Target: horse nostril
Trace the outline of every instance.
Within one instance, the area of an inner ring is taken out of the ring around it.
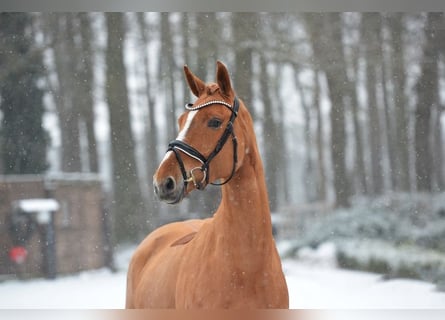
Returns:
[[[176,183],[175,185],[175,180],[171,177],[167,177],[165,183],[164,182],[165,191],[168,192],[173,191],[175,189]]]

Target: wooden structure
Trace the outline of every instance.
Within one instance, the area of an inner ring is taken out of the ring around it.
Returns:
[[[53,176],[32,175],[0,176],[0,277],[5,278],[13,277],[17,275],[21,277],[38,277],[43,276],[42,263],[42,254],[38,224],[34,229],[30,238],[25,245],[28,255],[25,262],[19,267],[9,259],[8,254],[13,246],[13,242],[11,238],[10,218],[13,211],[13,203],[18,200],[33,198],[50,198],[55,199],[61,207],[53,215],[53,224],[55,235],[55,245],[56,267],[57,274],[65,274],[102,267],[108,264],[109,258],[109,247],[106,235],[107,220],[103,207],[103,197],[102,184],[98,175],[90,174],[76,174],[72,173]]]

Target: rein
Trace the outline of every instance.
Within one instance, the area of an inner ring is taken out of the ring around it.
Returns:
[[[233,123],[237,116],[239,108],[239,102],[236,96],[232,105],[224,101],[216,100],[211,101],[195,106],[190,103],[185,106],[186,109],[192,111],[198,110],[215,104],[223,105],[233,112],[225,129],[214,149],[207,158],[190,145],[180,140],[174,140],[169,143],[167,152],[172,151],[174,152],[182,174],[184,182],[184,187],[186,190],[188,182],[193,182],[194,186],[199,190],[204,190],[203,183],[209,184],[209,167],[211,161],[221,150],[230,136],[232,137],[233,153],[233,163],[231,175],[223,183],[210,183],[210,184],[220,186],[225,184],[231,180],[235,172],[237,163],[237,140],[233,130]],[[190,170],[190,175],[188,175],[185,169],[183,161],[179,151],[194,159],[198,160],[202,165],[201,167],[196,167]],[[203,173],[203,177],[201,181],[197,181],[193,173],[198,170]]]

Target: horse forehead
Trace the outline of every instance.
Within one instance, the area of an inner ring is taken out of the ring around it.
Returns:
[[[189,111],[188,113],[183,127],[178,134],[177,139],[183,141],[188,131],[191,126],[193,119],[198,112],[200,110]]]
[[[208,95],[212,95],[216,93],[219,89],[219,86],[215,83],[211,83],[207,85],[207,93]]]

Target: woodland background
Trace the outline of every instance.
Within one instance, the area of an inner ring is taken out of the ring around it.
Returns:
[[[58,172],[97,173],[102,177],[112,217],[115,242],[140,240],[152,229],[176,215],[191,212],[198,216],[209,216],[218,203],[219,188],[210,188],[203,193],[195,192],[177,208],[165,206],[154,199],[151,178],[169,143],[177,134],[176,120],[186,103],[194,101],[181,74],[185,63],[202,79],[213,81],[216,60],[222,60],[229,67],[235,90],[252,112],[265,166],[272,212],[303,203],[320,203],[335,208],[348,208],[355,197],[373,198],[390,193],[441,193],[445,187],[444,161],[445,59],[445,18],[443,13],[211,13],[0,13],[0,174],[34,174]]]

